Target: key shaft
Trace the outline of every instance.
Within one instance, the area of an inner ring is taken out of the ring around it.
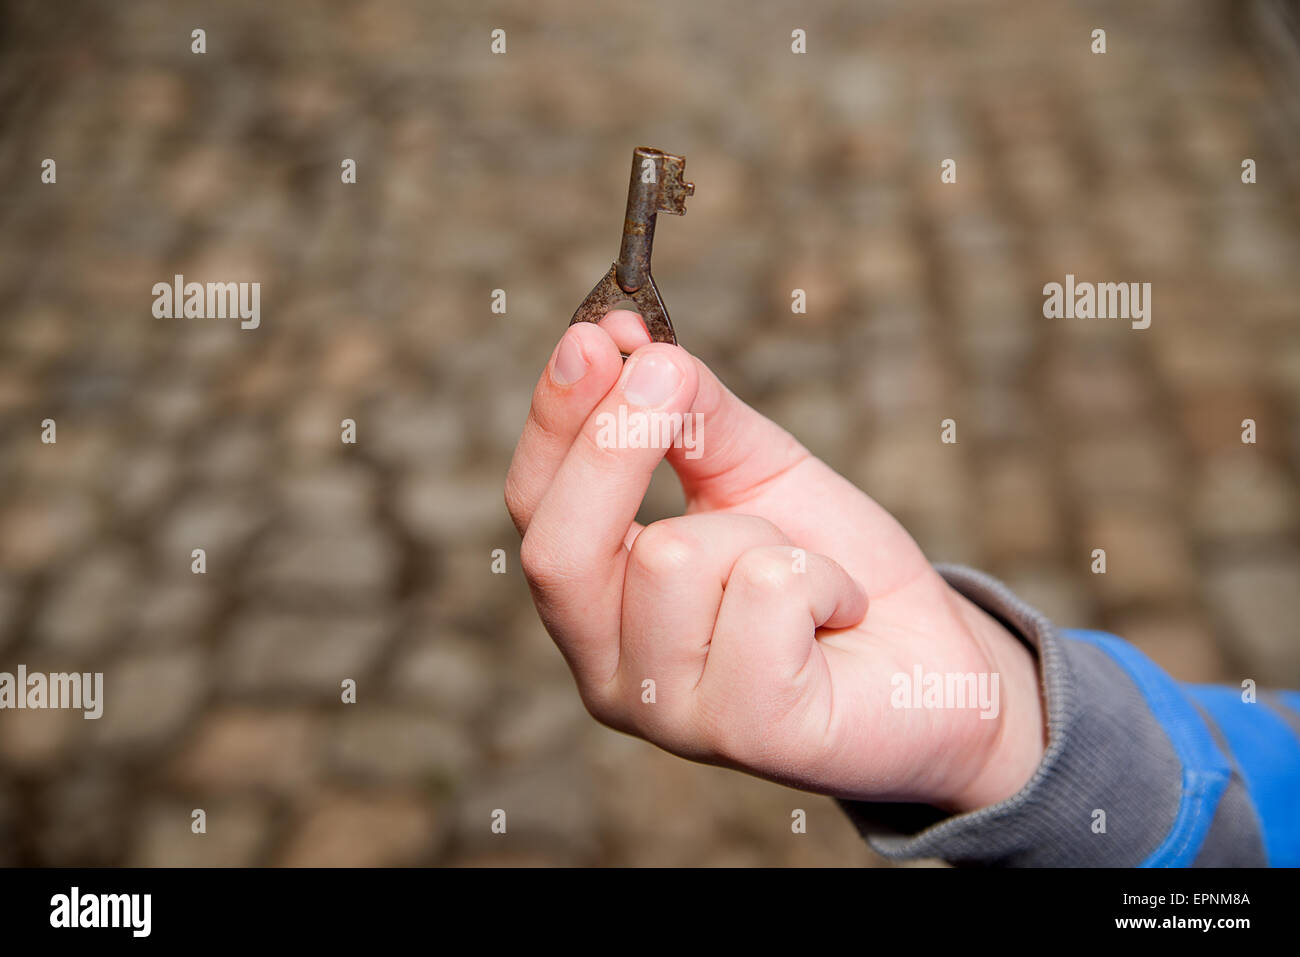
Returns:
[[[683,181],[685,159],[653,148],[639,147],[634,151],[622,240],[617,266],[617,280],[620,288],[629,293],[640,289],[650,274],[651,257],[657,214],[661,211],[676,215],[684,215],[686,197],[693,194],[694,185]]]
[[[694,193],[694,185],[684,180],[685,158],[651,148],[639,147],[634,151],[625,218],[619,257],[576,310],[571,322],[598,322],[621,300],[629,299],[637,306],[652,340],[658,342],[676,343],[676,335],[651,273],[651,257],[657,214],[663,212],[675,215],[684,215],[686,198]]]

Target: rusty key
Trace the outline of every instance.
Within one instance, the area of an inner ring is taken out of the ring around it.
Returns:
[[[684,215],[686,198],[694,193],[694,185],[684,181],[685,158],[646,147],[638,147],[634,151],[625,220],[619,257],[605,276],[599,281],[576,311],[570,323],[599,321],[621,300],[631,300],[638,308],[653,341],[677,343],[674,330],[650,271],[651,254],[657,213],[663,212],[678,215]]]

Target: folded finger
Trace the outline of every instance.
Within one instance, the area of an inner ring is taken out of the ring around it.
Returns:
[[[670,727],[681,712],[702,675],[728,575],[739,556],[759,546],[789,544],[785,536],[775,525],[760,517],[722,513],[699,513],[652,523],[640,533],[630,551],[623,592],[619,672],[621,692],[649,727]],[[656,708],[642,708],[646,680],[653,682]]]
[[[838,629],[856,626],[867,614],[867,591],[837,563],[826,556],[787,546],[767,546],[748,550],[735,562],[726,583],[700,686],[701,697],[713,700],[719,708],[755,706],[744,697],[760,693],[759,709],[767,708],[773,721],[806,695],[812,682],[828,678],[816,639],[818,628]]]

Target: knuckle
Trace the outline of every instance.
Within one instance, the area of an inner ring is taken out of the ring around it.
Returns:
[[[584,682],[580,688],[580,697],[587,712],[598,722],[615,730],[630,731],[618,692],[618,680],[612,680],[606,683]]]
[[[545,587],[561,582],[567,578],[555,548],[531,530],[524,535],[520,548],[520,565],[527,580],[539,587]]]
[[[536,579],[539,570],[544,562],[535,534],[526,533],[521,542],[519,554],[520,564],[524,574],[531,581]]]
[[[654,523],[644,528],[634,541],[628,561],[637,574],[653,579],[674,578],[689,572],[697,566],[701,555],[701,549],[697,541],[685,534],[670,522],[665,521]]]
[[[788,593],[798,586],[797,577],[788,549],[755,548],[743,553],[734,566],[728,583],[757,594],[769,594]]]
[[[746,520],[750,522],[757,533],[761,533],[762,538],[770,540],[774,543],[785,543],[789,540],[781,528],[766,518],[759,516],[745,516]]]

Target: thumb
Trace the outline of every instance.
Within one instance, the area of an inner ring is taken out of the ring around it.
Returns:
[[[811,457],[810,453],[784,429],[753,409],[730,391],[701,360],[692,356],[698,370],[699,388],[691,410],[694,429],[691,442],[671,449],[667,458],[679,476],[688,502],[711,509],[723,508],[742,502],[764,483]]]

